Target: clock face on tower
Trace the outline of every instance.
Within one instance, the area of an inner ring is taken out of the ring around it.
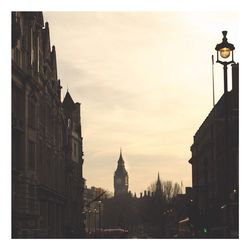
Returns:
[[[121,179],[119,178],[117,178],[116,181],[117,184],[121,184]]]

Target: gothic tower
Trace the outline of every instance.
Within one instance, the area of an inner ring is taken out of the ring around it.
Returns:
[[[158,171],[158,176],[157,180],[156,185],[155,195],[158,196],[162,196],[163,193],[161,180],[160,179],[159,173]]]
[[[123,159],[121,149],[120,151],[120,156],[118,162],[117,168],[114,175],[114,195],[116,196],[120,194],[128,193],[128,174],[125,168],[124,160]]]

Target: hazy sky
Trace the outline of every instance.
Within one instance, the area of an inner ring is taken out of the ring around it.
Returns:
[[[83,137],[84,155],[83,171],[88,187],[93,186],[106,188],[113,192],[113,177],[119,156],[121,146],[126,168],[129,174],[129,190],[139,193],[148,187],[157,177],[158,170],[162,179],[183,182],[184,186],[190,186],[192,182],[191,175],[191,165],[187,162],[191,157],[190,147],[193,141],[193,136],[212,107],[212,96],[211,55],[215,53],[214,46],[222,41],[222,30],[228,30],[228,40],[236,46],[235,57],[237,62],[238,28],[238,13],[226,12],[94,12],[44,12],[44,19],[49,22],[51,45],[56,45],[58,72],[63,87],[62,92],[62,99],[68,88],[73,100],[81,103],[81,113]],[[223,89],[221,65],[215,65],[216,101],[221,96]]]

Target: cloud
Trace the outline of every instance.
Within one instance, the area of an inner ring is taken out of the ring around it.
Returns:
[[[51,44],[55,44],[57,52],[58,74],[63,86],[62,97],[68,87],[74,101],[80,102],[85,159],[84,166],[84,175],[87,180],[86,184],[107,187],[113,191],[113,174],[116,167],[120,147],[124,148],[124,157],[129,169],[131,190],[139,192],[147,187],[154,179],[159,171],[165,179],[183,180],[186,185],[191,185],[191,167],[188,161],[191,156],[190,147],[192,143],[194,134],[212,107],[211,66],[211,56],[214,52],[214,47],[221,39],[221,26],[226,27],[229,31],[230,41],[237,38],[237,15],[233,13],[204,13],[150,12],[45,12],[45,18],[50,24]],[[217,101],[223,92],[221,68],[215,67]]]

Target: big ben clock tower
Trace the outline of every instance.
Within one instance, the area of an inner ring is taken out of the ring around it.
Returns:
[[[118,162],[117,168],[114,175],[114,195],[116,196],[120,194],[128,193],[128,174],[125,168],[124,160],[123,159],[121,149],[120,151],[120,156]]]

